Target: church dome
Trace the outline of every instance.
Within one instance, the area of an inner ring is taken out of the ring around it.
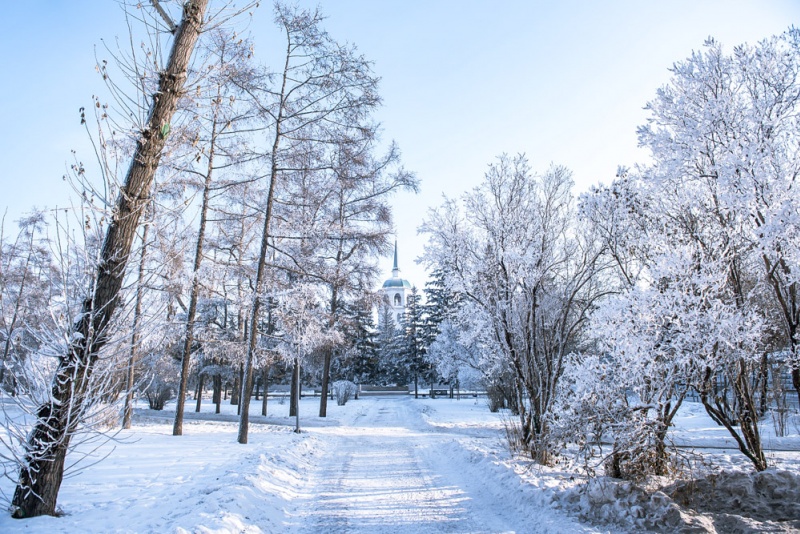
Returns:
[[[392,278],[386,280],[383,285],[383,289],[394,288],[401,288],[411,289],[411,284],[407,280],[399,278]]]

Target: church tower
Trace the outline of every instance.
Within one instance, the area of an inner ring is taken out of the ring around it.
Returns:
[[[398,266],[398,258],[397,241],[395,241],[394,257],[394,261],[392,273],[392,278],[386,280],[383,285],[382,290],[384,294],[386,305],[389,309],[396,328],[401,326],[406,309],[407,300],[407,296],[411,289],[411,285],[407,280],[400,278],[400,270]]]

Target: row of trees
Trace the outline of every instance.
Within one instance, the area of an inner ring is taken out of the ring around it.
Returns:
[[[431,211],[422,229],[430,238],[424,259],[444,274],[447,289],[461,296],[460,304],[431,350],[431,357],[445,375],[479,372],[487,385],[502,383],[519,415],[518,445],[543,463],[551,462],[565,444],[574,444],[589,458],[605,443],[611,443],[611,452],[603,456],[608,473],[618,477],[666,473],[670,465],[666,433],[686,394],[696,394],[711,417],[727,429],[758,471],[767,468],[758,426],[787,374],[800,399],[800,299],[800,196],[796,193],[800,165],[800,32],[793,30],[727,54],[711,39],[701,51],[674,65],[671,80],[647,106],[649,121],[639,129],[639,145],[649,149],[653,163],[619,171],[612,184],[596,187],[575,202],[569,171],[559,166],[534,174],[524,156],[498,158],[478,188]]]
[[[174,383],[178,392],[173,434],[182,435],[185,404],[190,392],[207,380],[213,384],[217,404],[225,381],[231,379],[240,409],[239,443],[247,443],[250,399],[257,376],[265,386],[272,366],[289,371],[298,385],[303,364],[317,362],[323,392],[319,415],[326,416],[328,378],[342,376],[359,357],[360,332],[370,331],[378,258],[386,253],[393,220],[388,200],[397,190],[417,190],[416,178],[401,167],[398,147],[382,142],[373,115],[380,103],[377,79],[370,63],[352,45],[339,44],[323,28],[320,13],[275,3],[274,20],[283,42],[282,49],[268,51],[278,64],[268,65],[257,59],[254,42],[234,30],[254,4],[238,8],[229,3],[209,8],[207,0],[193,0],[182,6],[178,23],[177,6],[154,1],[148,6],[123,4],[130,27],[144,22],[143,31],[126,40],[132,47],[105,50],[112,59],[97,64],[110,102],[97,98],[80,116],[96,148],[96,162],[85,164],[76,158],[69,179],[80,195],[77,206],[50,219],[40,213],[24,221],[16,241],[3,238],[0,259],[2,282],[2,386],[35,421],[31,431],[26,418],[7,413],[5,472],[19,472],[12,502],[15,518],[54,513],[67,455],[78,435],[106,422],[119,401],[124,404],[122,426],[129,427],[136,390],[163,401],[164,389]],[[70,213],[79,213],[79,226],[70,226]]]

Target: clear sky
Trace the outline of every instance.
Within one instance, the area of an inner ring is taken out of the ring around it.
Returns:
[[[326,28],[336,39],[356,44],[382,78],[384,106],[379,113],[386,139],[395,139],[402,149],[405,167],[416,172],[421,182],[420,195],[401,194],[395,200],[401,275],[422,288],[426,274],[413,260],[421,254],[424,238],[415,232],[430,207],[441,203],[442,195],[457,196],[479,183],[487,166],[498,154],[525,152],[536,170],[544,170],[553,162],[573,169],[577,192],[613,178],[618,164],[630,165],[647,157],[637,149],[635,130],[647,117],[641,108],[669,78],[668,67],[697,50],[710,35],[730,49],[735,45],[755,41],[800,24],[800,0],[609,0],[605,1],[575,0],[344,0],[313,2],[303,0],[301,6],[319,6],[328,17]],[[32,207],[69,206],[70,189],[61,179],[74,148],[82,159],[90,159],[86,136],[79,124],[78,109],[103,87],[94,71],[95,47],[104,59],[101,41],[128,34],[118,4],[112,0],[26,0],[6,3],[0,23],[0,105],[4,126],[0,131],[0,152],[4,166],[0,178],[0,210],[8,210],[7,224]],[[268,57],[275,38],[270,1],[262,1],[251,26],[258,56]],[[383,260],[387,278],[391,269],[391,255]]]

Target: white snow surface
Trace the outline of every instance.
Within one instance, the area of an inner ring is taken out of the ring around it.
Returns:
[[[223,414],[215,415],[209,402],[199,414],[188,411],[183,436],[171,436],[173,408],[158,412],[137,408],[133,426],[95,454],[109,457],[65,480],[58,499],[63,516],[16,520],[0,513],[0,532],[61,533],[84,532],[233,533],[400,532],[527,533],[550,532],[800,532],[800,437],[796,433],[778,442],[785,451],[769,454],[772,469],[757,475],[735,450],[725,449],[727,442],[690,402],[683,410],[674,436],[677,441],[695,439],[715,448],[702,453],[711,466],[691,483],[667,481],[649,488],[603,477],[589,480],[572,467],[544,468],[511,454],[506,448],[502,414],[491,414],[484,399],[421,399],[390,397],[363,397],[341,406],[328,402],[328,418],[317,418],[319,398],[301,400],[301,434],[292,433],[294,418],[288,418],[288,403],[270,402],[268,417],[252,416],[248,445],[237,444],[236,407],[223,404]],[[6,479],[0,488],[8,497],[14,486]],[[260,414],[260,403],[252,402],[251,414]]]

